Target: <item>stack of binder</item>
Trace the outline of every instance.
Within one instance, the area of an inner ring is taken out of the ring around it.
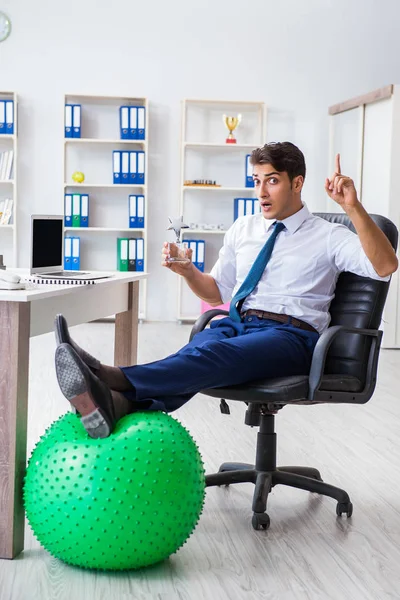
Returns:
[[[188,248],[192,250],[192,261],[194,265],[202,272],[204,272],[205,247],[205,240],[194,240],[184,239],[188,244]]]
[[[258,199],[252,198],[234,198],[234,221],[239,217],[243,216],[252,215],[260,212],[260,205]]]
[[[89,227],[89,194],[73,194],[65,194],[64,215],[64,223],[65,227]]]
[[[245,187],[252,188],[254,188],[253,171],[253,165],[251,165],[250,160],[250,154],[246,154],[245,166],[245,170],[246,174],[245,179]]]
[[[142,229],[145,227],[144,206],[144,195],[129,195],[129,228],[138,228]]]
[[[144,238],[117,238],[117,271],[133,271],[144,272]]]
[[[141,106],[120,106],[120,139],[145,140],[146,131],[145,124],[145,107]]]
[[[116,184],[145,185],[145,155],[144,151],[113,151],[113,183]]]
[[[14,150],[9,150],[0,153],[0,181],[7,181],[12,179],[13,172],[13,168]]]
[[[81,104],[65,104],[65,138],[81,138]]]
[[[6,134],[10,135],[14,134],[15,129],[14,126],[14,101],[10,100],[0,99],[0,134]]]
[[[64,270],[80,270],[80,238],[73,236],[65,236],[64,241]]]

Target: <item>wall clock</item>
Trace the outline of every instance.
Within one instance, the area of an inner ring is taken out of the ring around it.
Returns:
[[[11,32],[11,22],[7,15],[4,13],[0,11],[0,42],[1,42],[7,39]]]

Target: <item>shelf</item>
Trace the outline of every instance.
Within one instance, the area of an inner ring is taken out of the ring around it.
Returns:
[[[107,144],[123,144],[140,145],[145,148],[146,144],[146,140],[121,139],[107,139],[85,138],[65,138],[64,141],[65,144],[76,143],[80,143]]]
[[[82,103],[86,102],[88,104],[105,104],[109,106],[114,101],[118,103],[122,102],[126,103],[131,102],[142,102],[143,106],[146,101],[146,97],[134,97],[123,95],[119,96],[103,95],[97,95],[77,94],[69,93],[65,94],[65,98],[68,102],[72,101],[68,99],[78,99],[82,101]]]
[[[245,157],[261,146],[266,138],[266,106],[264,102],[240,100],[209,99],[208,98],[183,99],[181,106],[180,160],[179,207],[177,214],[182,215],[184,222],[192,226],[182,230],[182,241],[189,242],[192,237],[194,241],[205,240],[205,264],[211,266],[218,258],[218,252],[232,224],[232,206],[234,198],[241,197],[256,201],[258,190],[254,185],[247,187],[252,181],[247,176],[252,170],[246,161]],[[178,278],[178,288],[177,319],[181,322],[194,322],[200,317],[200,307],[199,300],[182,282],[182,278]],[[238,131],[234,133],[236,143],[227,143],[229,131],[225,124],[224,114],[229,115],[242,114],[243,127],[239,125]],[[197,184],[214,181],[218,186]],[[222,228],[206,229],[211,225]],[[198,185],[184,185],[193,181]]]
[[[18,170],[18,105],[17,94],[13,92],[0,91],[0,101],[11,101],[13,108],[13,132],[4,128],[1,129],[0,138],[0,155],[4,153],[9,154],[6,164],[7,168],[7,178],[3,180],[5,173],[0,174],[0,194],[4,208],[4,200],[10,199],[12,203],[11,215],[6,224],[0,224],[0,233],[1,243],[0,254],[3,255],[3,260],[7,267],[12,269],[18,266],[18,213],[19,215],[17,192]],[[10,154],[13,154],[12,167],[12,172],[8,173]]]
[[[185,235],[189,233],[204,234],[224,234],[228,231],[226,230],[214,230],[196,229],[184,229],[186,230],[182,231],[182,235]]]
[[[185,142],[183,147],[190,148],[199,148],[222,149],[253,149],[258,148],[261,144],[230,144],[224,143],[226,144],[215,143],[189,142]]]
[[[93,232],[143,232],[146,230],[143,228],[115,228],[95,227],[65,227],[63,231],[70,231]]]
[[[119,188],[123,188],[127,189],[132,188],[138,188],[145,189],[147,185],[133,184],[95,184],[73,183],[64,183],[64,188],[70,187],[83,188],[102,188],[106,189]]]
[[[178,320],[185,322],[185,321],[190,322],[195,322],[201,316],[199,312],[199,314],[195,316],[184,316],[180,315],[178,316]]]
[[[232,100],[228,100],[202,99],[186,99],[183,101],[188,104],[192,104],[225,105],[237,105],[253,107],[260,106],[264,106],[264,102],[248,101]]]
[[[212,191],[216,191],[220,192],[223,191],[230,192],[234,191],[247,192],[253,192],[254,194],[255,188],[237,187],[225,187],[203,186],[199,185],[199,186],[194,185],[192,186],[182,186],[183,191],[184,190],[197,190]]]
[[[83,93],[67,93],[63,95],[64,104],[81,104],[81,137],[65,137],[65,128],[62,129],[61,148],[63,155],[63,194],[90,194],[90,227],[72,227],[73,221],[68,221],[69,225],[64,227],[65,236],[80,237],[81,267],[90,270],[116,266],[117,248],[117,238],[143,238],[144,265],[148,267],[147,232],[148,219],[139,227],[130,227],[128,196],[137,195],[144,196],[144,208],[147,213],[148,199],[148,185],[149,113],[148,99],[142,95],[128,96],[124,94],[111,95],[103,94],[95,95]],[[113,167],[112,150],[118,150],[122,152],[144,151],[144,176],[134,178],[125,176],[113,179]],[[121,106],[142,106],[145,110],[145,139],[121,139]],[[147,283],[145,279],[139,286],[138,310],[141,319],[145,319],[147,310]],[[86,177],[81,184],[72,178],[74,171],[85,173]],[[107,212],[113,212],[114,217],[107,220]]]

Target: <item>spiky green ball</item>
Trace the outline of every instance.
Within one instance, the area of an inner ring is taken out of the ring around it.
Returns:
[[[181,547],[194,530],[201,514],[205,496],[205,478],[202,460],[193,438],[178,421],[165,413],[153,411],[132,414],[120,420],[110,437],[103,439],[93,439],[88,436],[77,415],[69,413],[54,422],[40,439],[29,460],[24,486],[24,499],[27,518],[37,539],[51,554],[67,563],[87,568],[118,570],[144,567],[165,559]]]

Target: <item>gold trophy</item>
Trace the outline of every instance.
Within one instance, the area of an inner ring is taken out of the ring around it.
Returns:
[[[234,137],[233,132],[237,126],[238,126],[241,121],[241,114],[239,114],[235,117],[227,116],[224,113],[223,118],[223,120],[229,131],[230,132],[228,138],[226,138],[226,143],[231,144],[237,143],[237,141]]]

